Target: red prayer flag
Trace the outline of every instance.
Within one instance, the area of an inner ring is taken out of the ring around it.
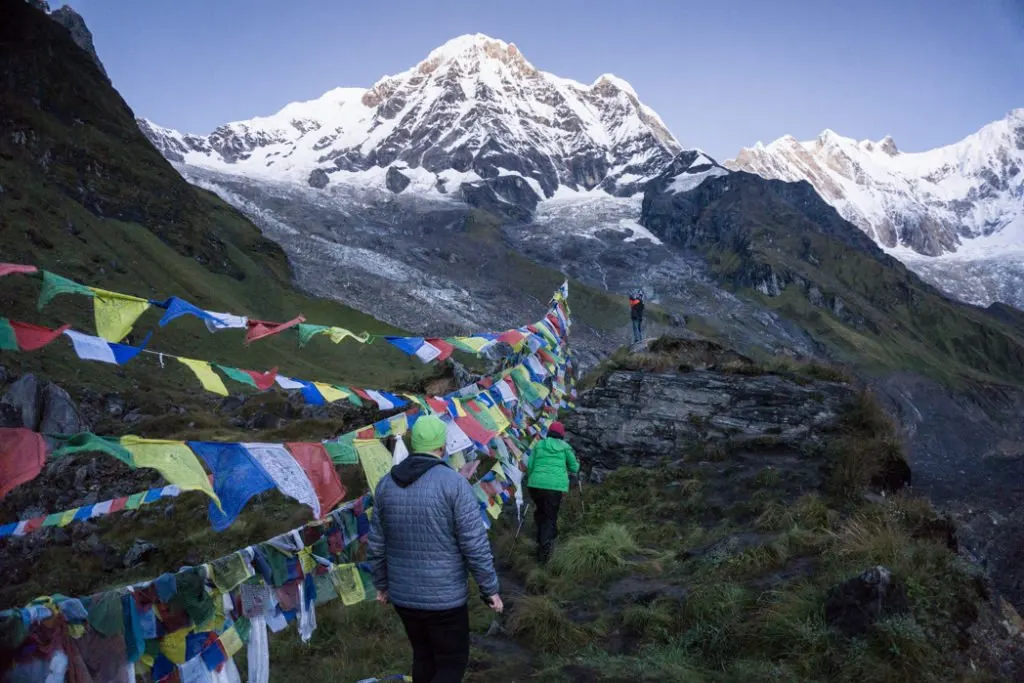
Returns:
[[[35,266],[9,263],[0,263],[0,277],[12,274],[30,274],[38,272],[38,270]]]
[[[514,347],[522,341],[525,335],[515,329],[511,329],[498,336],[497,341],[506,343]]]
[[[259,339],[277,334],[285,330],[295,326],[305,321],[304,316],[300,315],[289,321],[283,323],[279,323],[250,319],[246,322],[248,328],[245,340],[245,344]]]
[[[57,329],[53,329],[22,322],[9,321],[10,325],[14,330],[19,349],[23,351],[31,351],[39,349],[49,344],[71,327],[68,323]]]
[[[371,402],[376,404],[375,399],[362,389],[356,388],[352,388],[351,390],[358,395],[360,399]]]
[[[454,346],[443,340],[438,338],[433,338],[425,340],[442,352],[435,360],[437,362],[442,362],[452,355],[454,350]]]
[[[326,450],[321,443],[285,443],[286,447],[295,459],[303,468],[314,488],[320,503],[321,517],[325,516],[344,499],[346,491]]]
[[[263,373],[250,370],[242,370],[252,377],[258,389],[264,391],[269,389],[274,383],[277,376],[277,367]]]
[[[497,434],[487,429],[474,417],[468,415],[461,417],[456,417],[454,421],[471,440],[477,443],[486,444]]]
[[[431,397],[426,397],[426,402],[434,412],[443,413],[447,413],[448,409],[448,406],[445,400],[437,397]]]
[[[47,451],[46,442],[42,435],[29,429],[19,428],[0,428],[0,498],[2,498],[14,488],[37,477],[44,466]]]
[[[545,317],[552,326],[557,334],[555,336],[562,336],[563,332],[560,321],[559,322],[558,317],[551,313],[548,313]]]
[[[113,500],[110,508],[108,512],[111,513],[122,511],[125,507],[128,500],[128,496],[119,498]]]
[[[47,516],[43,515],[32,519],[28,521],[23,529],[23,533],[28,534],[37,531],[42,528],[42,526]]]

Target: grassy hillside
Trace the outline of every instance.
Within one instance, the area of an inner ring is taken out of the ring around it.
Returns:
[[[298,292],[290,285],[288,264],[283,252],[240,214],[213,195],[187,184],[137,130],[132,112],[63,28],[23,2],[5,3],[5,20],[0,27],[0,70],[5,84],[0,93],[0,236],[2,261],[31,263],[96,286],[159,299],[177,294],[203,307],[272,320],[287,319],[301,312],[311,321],[386,334],[396,330],[350,308]],[[355,348],[352,343],[336,346],[321,337],[300,353],[294,333],[244,347],[240,331],[210,335],[196,319],[180,319],[154,336],[152,348],[261,370],[274,366],[291,375],[379,387],[416,376],[423,368],[385,344]],[[119,391],[186,388],[184,395],[168,395],[168,402],[185,399],[196,384],[176,363],[161,371],[155,359],[143,356],[121,371],[75,360],[66,342],[40,353],[3,356],[2,363],[67,382]],[[13,275],[0,282],[0,309],[9,318],[51,325],[66,322],[91,332],[91,302],[81,297],[60,297],[41,314],[34,311],[39,281]],[[160,312],[152,309],[136,326],[141,331],[154,327]]]

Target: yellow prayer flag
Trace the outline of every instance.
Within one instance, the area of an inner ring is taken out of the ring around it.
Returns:
[[[79,510],[77,507],[76,509],[68,510],[64,512],[61,518],[58,523],[58,526],[62,527],[66,526],[72,522]]]
[[[177,630],[162,637],[159,642],[159,648],[161,653],[174,664],[183,664],[185,661],[186,649],[186,641],[187,637],[191,631],[191,626]]]
[[[113,342],[120,342],[131,330],[135,322],[150,306],[149,302],[145,299],[96,288],[90,288],[94,294],[94,312],[97,334],[108,341]]]
[[[510,425],[510,423],[502,411],[496,406],[492,406],[487,409],[489,413],[496,424],[497,433],[503,433]]]
[[[220,636],[220,640],[223,647],[228,656],[231,657],[242,649],[243,642],[235,627],[233,626],[228,629]]]
[[[313,382],[314,385],[325,399],[329,402],[333,402],[348,398],[350,394],[331,385],[321,382]]]
[[[483,348],[490,343],[490,340],[476,336],[471,336],[467,337],[455,337],[456,341],[478,352]]]
[[[191,369],[205,390],[223,396],[228,396],[229,393],[221,378],[213,370],[210,363],[206,361],[184,358],[178,358],[177,360]]]
[[[336,344],[342,341],[347,337],[351,337],[357,341],[364,343],[368,341],[370,336],[369,333],[364,332],[362,335],[358,335],[346,329],[338,327],[330,327],[327,331],[327,333],[332,342]]]
[[[361,464],[366,475],[370,490],[375,492],[378,483],[391,469],[393,462],[392,456],[378,439],[354,439],[354,445]]]
[[[408,422],[406,414],[403,413],[390,418],[390,425],[391,433],[396,436],[403,436],[408,430]]]
[[[497,519],[501,515],[502,506],[499,499],[497,499],[493,502],[487,507],[487,512],[493,519]]]
[[[312,547],[306,547],[298,552],[298,557],[300,565],[304,574],[308,574],[313,572],[317,565],[317,561],[313,558]]]
[[[329,575],[334,586],[345,606],[351,606],[365,600],[365,589],[356,564],[342,564],[335,567]]]
[[[157,469],[168,482],[179,487],[180,491],[198,490],[209,496],[221,508],[220,500],[212,488],[208,476],[197,458],[184,442],[167,440],[145,439],[134,436],[121,437],[121,445],[131,453],[136,466]]]

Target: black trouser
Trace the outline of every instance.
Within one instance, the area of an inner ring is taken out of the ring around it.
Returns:
[[[535,522],[537,529],[538,560],[545,562],[550,558],[555,540],[558,534],[557,520],[563,492],[529,487],[529,492],[535,506]]]
[[[413,683],[461,683],[469,662],[469,614],[468,605],[444,611],[432,611],[403,608],[396,605],[395,609],[401,618],[413,650],[413,666],[412,673]]]

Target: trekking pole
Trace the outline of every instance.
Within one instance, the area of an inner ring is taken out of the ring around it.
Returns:
[[[523,509],[523,514],[522,514],[515,534],[513,543],[508,556],[506,562],[510,561],[518,541],[519,536],[525,522],[530,503],[526,503]]]
[[[580,496],[581,504],[581,510],[584,515],[585,513],[585,499],[583,493],[582,481],[582,477],[577,476],[577,480],[578,488]]]

